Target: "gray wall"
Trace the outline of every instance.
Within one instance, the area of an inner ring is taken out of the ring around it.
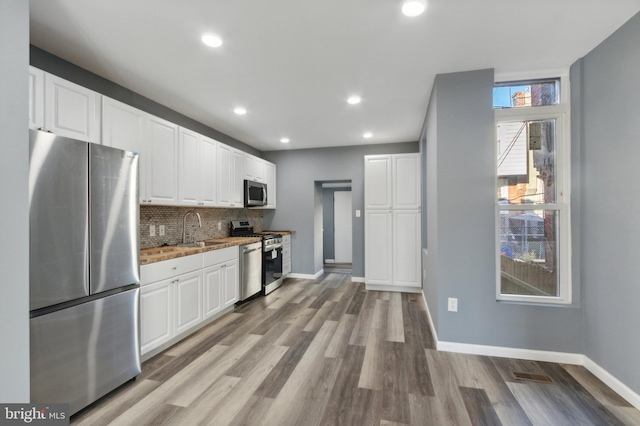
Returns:
[[[315,263],[316,256],[322,257],[322,241],[320,241],[320,253],[315,253],[317,243],[315,234],[316,182],[321,182],[339,180],[352,182],[353,210],[361,210],[361,218],[353,217],[353,277],[364,277],[364,155],[418,152],[418,142],[331,148],[264,152],[264,158],[275,163],[277,167],[277,210],[264,212],[264,229],[281,229],[294,231],[292,238],[292,272],[304,274],[315,274],[320,270]]]
[[[323,259],[335,259],[335,245],[334,222],[334,193],[340,191],[351,191],[350,186],[345,188],[323,188],[323,199],[322,203],[323,207]]]
[[[0,186],[2,187],[0,233],[3,243],[0,247],[0,338],[0,403],[29,403],[29,281],[28,268],[29,246],[28,179],[29,145],[28,122],[28,54],[29,32],[29,2],[22,0],[3,0],[0,4],[0,119]]]
[[[459,73],[438,75],[435,81],[434,97],[430,103],[426,130],[427,180],[424,186],[427,203],[427,254],[424,258],[426,281],[424,291],[433,316],[439,340],[444,341],[563,352],[584,353],[584,323],[581,309],[577,307],[539,306],[496,301],[495,238],[495,147],[494,114],[492,106],[493,69]],[[458,310],[456,314],[447,311],[447,297],[458,297]],[[575,248],[573,254],[579,256],[579,248]]]
[[[584,288],[585,311],[587,338],[586,355],[636,392],[640,394],[640,375],[637,370],[640,357],[640,263],[637,258],[640,235],[640,201],[637,184],[640,180],[640,132],[638,126],[640,115],[640,13],[582,59],[582,108],[581,122],[582,140],[582,221],[580,231],[582,242],[582,277]]]
[[[30,46],[30,62],[33,66],[97,92],[174,123],[254,155],[261,156],[261,152],[250,146],[227,135],[168,108],[136,93],[88,71],[60,58],[35,46]]]

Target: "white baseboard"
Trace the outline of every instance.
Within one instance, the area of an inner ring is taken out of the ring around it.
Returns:
[[[636,408],[640,410],[640,396],[619,380],[589,358],[585,356],[584,359],[584,367],[617,393],[628,402]]]
[[[375,291],[403,292],[406,293],[423,293],[421,288],[405,286],[386,285],[370,284],[366,284],[366,290]]]
[[[319,271],[314,275],[309,274],[291,273],[287,275],[288,278],[309,279],[316,279],[320,277],[324,272],[324,269],[322,269]]]
[[[584,355],[573,353],[557,352],[515,348],[492,346],[442,341],[437,341],[437,347],[438,351],[461,353],[499,357],[523,359],[527,360],[549,362],[578,365],[584,365]]]
[[[439,341],[424,293],[423,297],[432,334],[438,351],[513,358],[537,361],[551,362],[584,366],[589,371],[628,402],[636,408],[640,410],[640,395],[635,392],[622,382],[592,360],[583,354],[556,352],[482,345],[451,342]]]
[[[352,277],[351,280],[352,282],[363,283],[365,282],[365,278],[363,277]]]

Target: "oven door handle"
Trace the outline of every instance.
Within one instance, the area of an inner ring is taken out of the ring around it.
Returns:
[[[271,251],[275,249],[282,248],[282,244],[280,243],[278,244],[271,245],[267,247],[266,246],[264,251],[266,252]]]

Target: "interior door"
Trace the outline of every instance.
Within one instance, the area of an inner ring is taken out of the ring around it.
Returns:
[[[352,206],[352,191],[336,191],[334,194],[334,240],[335,248],[334,255],[336,263],[352,263],[352,218],[351,214]]]

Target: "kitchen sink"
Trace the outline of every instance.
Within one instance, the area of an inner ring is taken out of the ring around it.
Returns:
[[[224,244],[226,244],[226,242],[210,241],[203,241],[204,247],[213,246]]]
[[[201,242],[188,243],[178,244],[178,247],[206,247],[219,245],[223,244],[227,244],[225,242],[211,241],[199,241]]]

